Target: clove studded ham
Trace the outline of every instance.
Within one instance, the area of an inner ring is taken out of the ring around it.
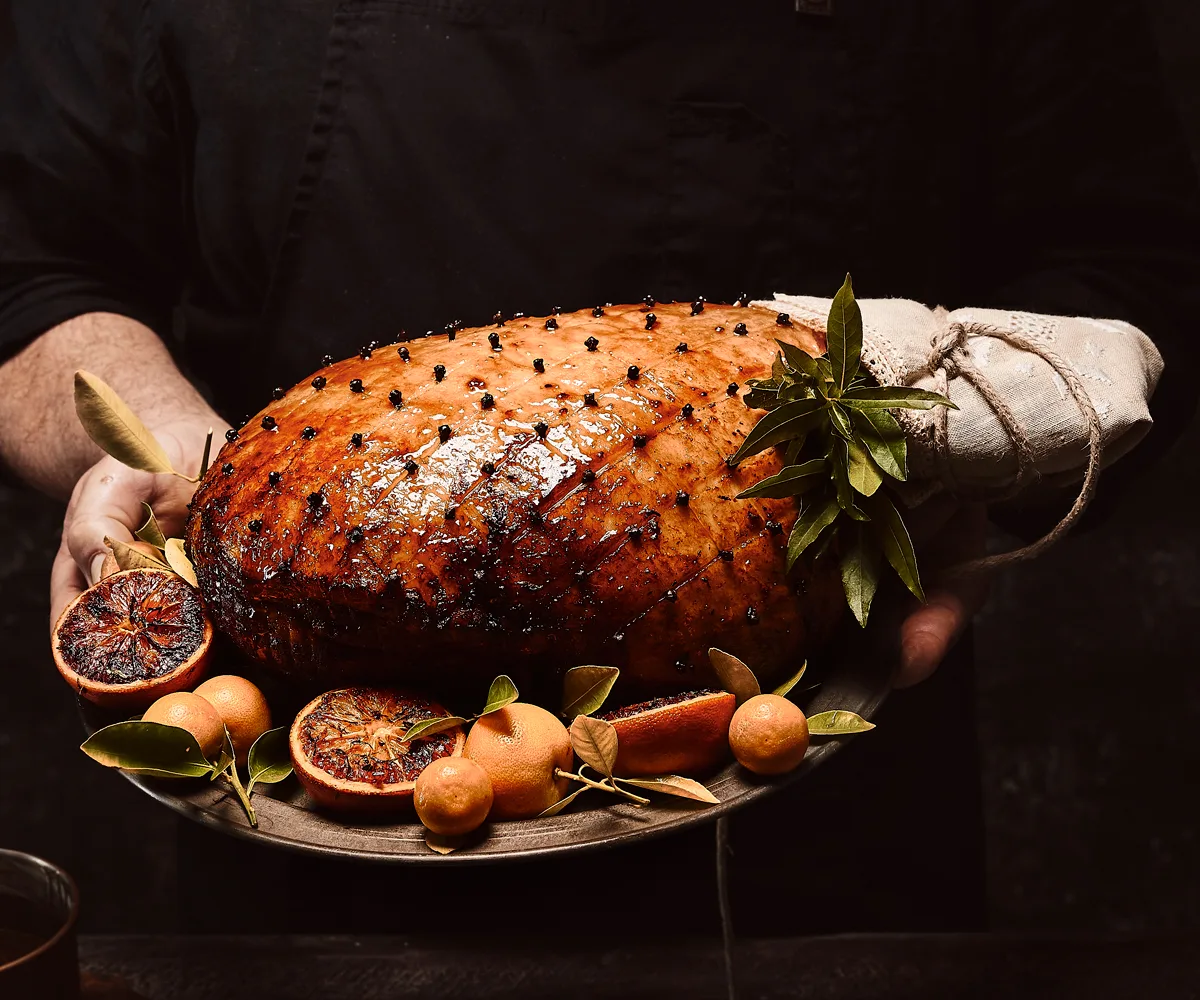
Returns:
[[[785,576],[786,541],[797,512],[793,500],[735,500],[735,494],[781,467],[770,450],[731,469],[725,462],[760,416],[739,398],[748,378],[769,377],[778,337],[820,354],[823,335],[764,308],[697,303],[611,306],[545,318],[522,318],[362,351],[362,356],[330,364],[275,399],[224,445],[196,492],[187,528],[188,546],[206,605],[217,625],[245,654],[312,689],[366,676],[442,691],[481,685],[500,672],[549,691],[563,670],[585,662],[619,666],[625,689],[660,693],[712,684],[707,647],[719,646],[750,662],[765,684],[793,668],[839,622],[844,605],[833,559],[815,578],[803,564]]]

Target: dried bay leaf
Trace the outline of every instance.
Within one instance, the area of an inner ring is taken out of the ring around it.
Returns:
[[[205,758],[194,736],[183,728],[150,722],[133,721],[116,723],[95,731],[81,746],[82,751],[101,764],[145,775],[173,777],[209,777],[213,767]]]
[[[875,728],[874,724],[862,718],[855,713],[843,710],[836,710],[817,714],[809,717],[807,721],[810,735],[817,736],[837,736],[865,732]]]
[[[426,829],[425,834],[425,841],[427,846],[436,853],[443,855],[449,854],[461,847],[467,842],[467,836],[446,836],[437,834],[430,830]]]
[[[137,538],[152,545],[160,550],[165,548],[166,539],[158,524],[152,507],[147,503],[143,501],[142,506],[145,516],[144,524],[134,533]]]
[[[539,814],[537,818],[546,818],[554,816],[565,810],[573,801],[583,793],[589,790],[589,786],[584,785],[564,797]]]
[[[616,779],[621,783],[639,788],[709,804],[715,804],[720,802],[709,789],[699,782],[686,777],[675,775],[665,775],[645,778],[626,778]]]
[[[723,689],[734,694],[738,704],[761,693],[760,685],[752,670],[736,656],[714,647],[708,650],[708,657]]]
[[[615,729],[610,723],[581,714],[575,718],[569,729],[570,739],[576,754],[584,763],[610,778],[615,764],[618,750],[618,737]]]
[[[108,454],[129,467],[153,473],[174,474],[169,458],[159,442],[114,390],[98,377],[80,369],[74,375],[74,395],[76,411],[82,425],[92,440]]]
[[[123,570],[148,568],[157,569],[170,569],[169,565],[165,562],[136,549],[124,542],[105,536],[103,540],[105,545],[111,550],[119,568]]]
[[[184,550],[183,539],[173,538],[167,540],[164,550],[164,554],[169,567],[192,586],[198,588],[198,582],[193,565],[188,558]]]
[[[803,677],[807,668],[807,661],[804,661],[797,672],[784,682],[777,687],[772,693],[785,698],[795,686]]]
[[[606,666],[584,665],[569,669],[564,676],[562,714],[570,719],[578,715],[591,715],[602,707],[618,677],[620,672],[618,668]]]

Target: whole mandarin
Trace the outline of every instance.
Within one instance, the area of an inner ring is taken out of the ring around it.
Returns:
[[[786,698],[773,694],[760,694],[749,699],[737,708],[729,725],[729,743],[735,757],[740,764],[756,774],[773,775],[785,773],[795,768],[802,761],[809,744],[809,732],[806,717],[800,708]]]

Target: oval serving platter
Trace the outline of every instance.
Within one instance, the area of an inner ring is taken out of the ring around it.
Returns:
[[[653,796],[653,804],[643,807],[598,794],[580,798],[580,806],[550,818],[488,823],[467,844],[448,854],[437,854],[425,844],[425,829],[410,815],[399,822],[379,822],[318,811],[293,777],[277,785],[256,787],[253,799],[259,827],[251,828],[232,790],[223,782],[158,779],[122,772],[135,786],[187,819],[228,834],[285,849],[306,853],[402,864],[475,864],[527,859],[536,856],[590,850],[668,834],[717,819],[788,786],[834,755],[847,738],[815,740],[801,766],[786,776],[761,780],[733,762],[704,781],[720,802],[712,806],[664,796]],[[843,708],[870,720],[885,700],[898,659],[898,609],[894,602],[878,600],[870,628],[861,632],[851,624],[842,632],[843,650],[823,665],[821,685],[800,701],[808,714]],[[116,720],[81,702],[84,727],[88,734]]]

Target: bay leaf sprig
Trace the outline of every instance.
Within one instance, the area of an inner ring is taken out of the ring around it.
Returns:
[[[913,387],[876,385],[862,367],[863,323],[849,274],[832,302],[826,326],[826,354],[813,357],[795,345],[780,341],[770,379],[751,379],[744,401],[749,408],[767,410],[727,462],[732,466],[773,446],[783,448],[784,468],[738,494],[738,499],[796,497],[800,510],[788,540],[786,565],[789,573],[805,552],[815,561],[831,549],[837,553],[846,600],[859,623],[865,627],[884,560],[917,598],[925,601],[912,540],[896,505],[888,494],[888,483],[907,480],[907,443],[902,427],[890,411],[898,409],[926,410],[939,406],[958,409],[946,396]]]

